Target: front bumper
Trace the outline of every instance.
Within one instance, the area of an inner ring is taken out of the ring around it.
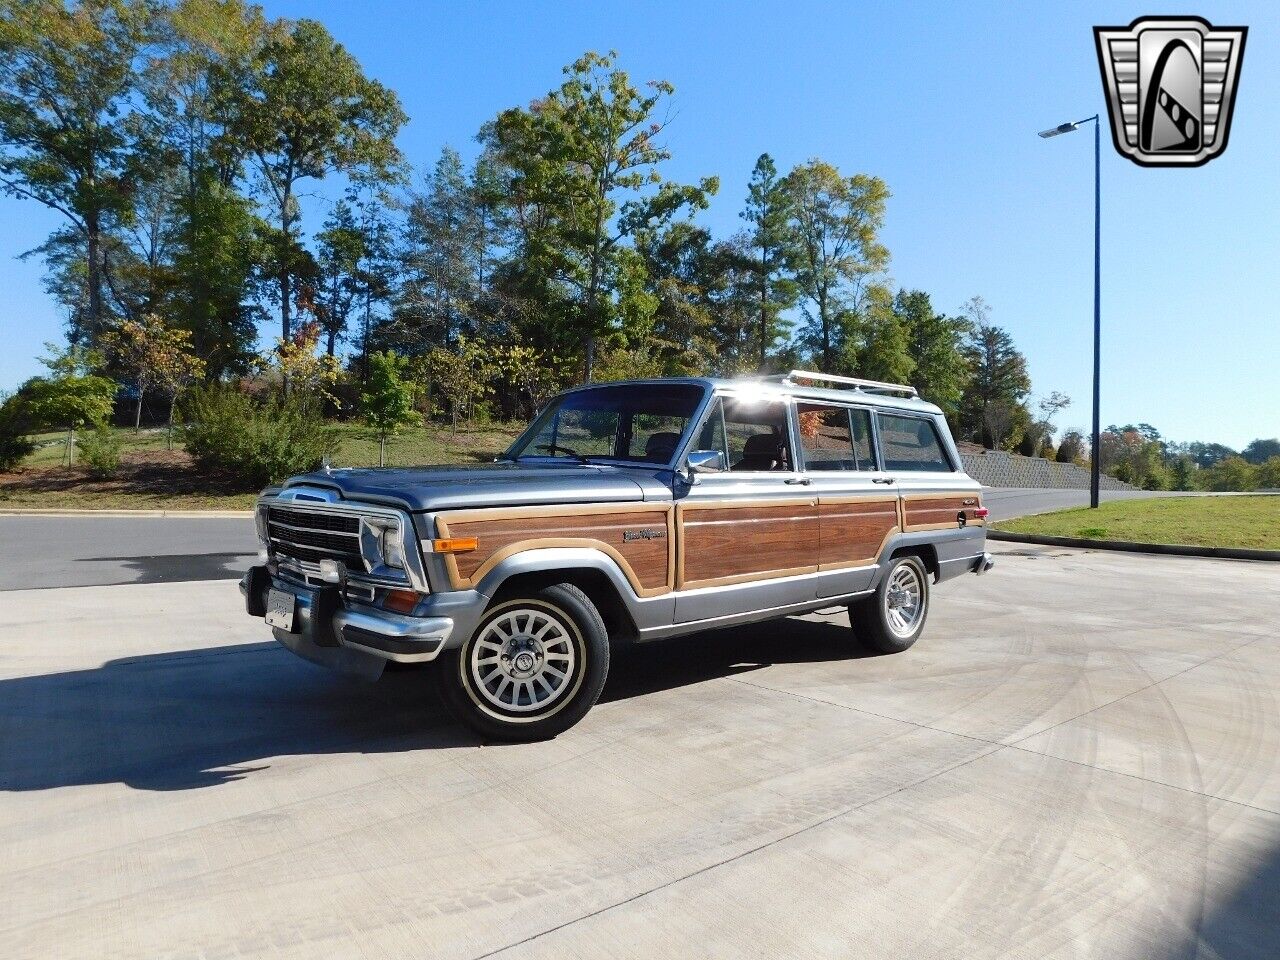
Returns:
[[[431,661],[439,655],[454,630],[453,618],[438,616],[415,617],[398,614],[365,604],[344,601],[337,587],[312,589],[272,575],[266,567],[251,568],[239,584],[249,615],[261,617],[266,608],[266,595],[271,588],[292,593],[296,598],[293,633],[272,627],[275,638],[289,649],[308,660],[343,672],[376,677],[386,662],[419,663]]]

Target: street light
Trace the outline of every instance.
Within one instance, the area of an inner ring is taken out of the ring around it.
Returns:
[[[1039,132],[1039,137],[1047,139],[1077,130],[1082,124],[1092,122],[1095,128],[1095,232],[1094,295],[1093,407],[1093,414],[1090,481],[1090,507],[1096,509],[1099,505],[1100,473],[1100,120],[1097,114],[1091,117],[1078,121],[1064,123],[1054,128]]]

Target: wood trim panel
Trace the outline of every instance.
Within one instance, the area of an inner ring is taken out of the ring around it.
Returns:
[[[982,505],[980,494],[976,491],[968,493],[951,493],[906,494],[903,498],[903,529],[909,532],[959,528],[958,517],[961,512],[965,514],[967,524],[984,525],[984,521],[973,516],[974,509]]]
[[[602,551],[615,561],[640,597],[656,596],[670,591],[675,571],[674,507],[633,503],[447,511],[436,516],[439,537],[476,537],[478,550],[444,555],[445,562],[453,589],[470,589],[506,558],[531,549],[584,547]],[[626,540],[623,533],[640,529],[661,531],[661,535],[650,539]]]
[[[891,497],[882,496],[842,497],[819,496],[820,533],[818,567],[820,571],[871,565],[877,561],[889,539],[900,530],[900,512],[899,499],[896,495]]]
[[[819,525],[816,497],[685,502],[677,506],[678,552],[677,589],[692,589],[793,576],[816,572]]]

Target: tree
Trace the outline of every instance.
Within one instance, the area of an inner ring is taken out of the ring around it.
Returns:
[[[1084,460],[1087,450],[1083,435],[1078,431],[1073,430],[1064,434],[1058,446],[1055,459],[1062,463],[1078,463]]]
[[[955,420],[970,371],[963,349],[965,337],[971,325],[965,318],[943,316],[935,311],[927,293],[917,290],[899,290],[893,301],[893,311],[907,329],[907,352],[914,365],[912,380],[923,398],[938,405],[950,420]]]
[[[317,321],[300,324],[288,340],[277,340],[276,349],[260,360],[262,368],[278,371],[283,393],[299,395],[301,406],[309,407],[318,405],[326,401],[336,405],[340,402],[332,391],[341,376],[341,366],[336,357],[317,353],[321,330]]]
[[[1259,439],[1252,440],[1244,449],[1241,455],[1248,462],[1255,465],[1260,465],[1272,458],[1280,456],[1280,439]]]
[[[365,77],[358,62],[315,20],[301,19],[287,31],[271,32],[243,64],[220,64],[214,74],[216,97],[224,104],[227,148],[240,152],[252,159],[274,208],[277,280],[282,340],[291,338],[298,220],[297,189],[299,182],[338,172],[369,183],[396,179],[402,158],[393,140],[406,118],[393,91]]]
[[[361,396],[365,420],[379,433],[379,466],[386,466],[386,439],[397,432],[400,427],[419,419],[413,408],[413,387],[403,378],[407,367],[407,360],[390,351],[380,351],[369,355],[370,375]]]
[[[999,448],[1020,438],[1023,428],[1030,418],[1023,403],[1031,387],[1025,358],[1015,347],[1011,336],[1004,330],[990,323],[988,306],[976,296],[966,306],[973,324],[964,347],[964,355],[971,375],[961,399],[959,420],[962,435],[989,448]]]
[[[104,323],[102,237],[111,225],[130,219],[140,146],[134,101],[142,58],[151,39],[154,7],[146,0],[79,0],[69,7],[61,0],[0,0],[0,187],[13,196],[34,200],[61,214],[84,244],[87,324],[92,338]]]
[[[1280,455],[1273,455],[1257,466],[1255,478],[1257,489],[1266,490],[1280,490]]]
[[[784,180],[791,226],[798,249],[796,281],[805,301],[804,313],[808,321],[808,341],[815,347],[821,370],[831,371],[842,346],[837,320],[841,317],[856,317],[862,307],[861,294],[868,278],[886,269],[890,255],[878,238],[889,193],[886,183],[878,178],[861,173],[845,179],[834,166],[816,158],[793,169]]]
[[[95,426],[106,421],[112,411],[117,388],[115,382],[91,372],[102,365],[102,356],[95,351],[72,345],[61,351],[54,344],[45,344],[50,354],[41,360],[50,371],[50,376],[33,378],[23,385],[18,394],[27,418],[33,428],[63,428],[67,429],[65,464],[74,465],[74,437],[76,430],[88,425]]]
[[[1248,491],[1255,489],[1257,484],[1256,468],[1238,455],[1231,455],[1215,463],[1201,472],[1201,489],[1217,492]]]
[[[202,374],[204,362],[192,353],[190,331],[169,326],[156,314],[145,314],[138,320],[124,320],[115,328],[106,332],[102,338],[103,347],[109,359],[127,375],[137,392],[135,415],[135,432],[139,432],[145,393],[154,386],[167,387],[175,393],[184,384]]]
[[[318,321],[325,335],[325,353],[334,357],[337,341],[345,334],[356,299],[362,288],[361,264],[365,257],[364,236],[351,205],[339,200],[316,239],[318,246],[317,264],[318,281],[314,299]]]
[[[771,156],[766,153],[758,157],[749,183],[746,207],[741,216],[753,226],[750,235],[750,284],[758,306],[759,371],[766,370],[768,349],[786,332],[779,319],[781,312],[793,306],[797,297],[796,285],[791,275],[798,256],[795,234],[790,221],[789,194]]]
[[[664,183],[657,167],[670,155],[657,141],[668,121],[656,117],[659,106],[675,92],[667,81],[650,81],[647,92],[634,87],[625,71],[615,68],[616,54],[587,53],[563,69],[567,80],[528,109],[507,109],[482,133],[495,173],[511,185],[517,229],[523,242],[525,288],[535,297],[556,287],[569,290],[574,311],[564,317],[583,357],[584,380],[591,380],[598,340],[610,332],[615,320],[620,245],[638,230],[657,228],[684,208],[703,209],[718,187],[717,178],[704,178],[697,187]]]
[[[452,434],[456,436],[459,414],[469,416],[473,403],[489,390],[490,366],[486,351],[481,346],[464,337],[459,337],[456,345],[452,350],[438,347],[433,349],[429,355],[429,363],[433,378],[449,403],[452,426]]]
[[[846,345],[846,354],[857,358],[847,365],[860,376],[886,382],[911,383],[916,364],[910,353],[910,334],[906,324],[894,309],[890,291],[881,285],[874,285],[868,292],[866,306],[859,326],[861,330],[861,347],[854,352],[852,343]]]

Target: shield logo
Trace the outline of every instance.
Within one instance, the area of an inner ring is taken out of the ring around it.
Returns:
[[[1247,27],[1215,27],[1199,17],[1145,17],[1125,27],[1094,27],[1094,33],[1115,148],[1139,165],[1185,167],[1203,165],[1226,149]]]

